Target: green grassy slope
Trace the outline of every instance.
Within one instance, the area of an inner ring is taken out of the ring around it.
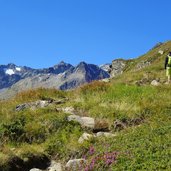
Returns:
[[[44,156],[65,163],[72,157],[78,158],[85,157],[87,161],[87,165],[82,167],[82,170],[92,170],[96,171],[101,170],[131,170],[171,170],[171,86],[163,84],[157,88],[150,85],[141,86],[137,86],[131,83],[142,78],[146,72],[150,72],[150,79],[156,78],[165,79],[165,74],[163,70],[164,59],[169,50],[171,50],[171,41],[167,43],[128,63],[127,69],[124,74],[112,80],[111,83],[95,82],[83,86],[75,90],[66,92],[50,89],[41,89],[33,90],[21,93],[11,100],[0,102],[0,170],[9,170],[9,162],[15,158],[16,156],[24,161],[28,160],[30,156]],[[89,130],[84,130],[77,122],[69,122],[66,120],[67,114],[56,109],[60,107],[67,107],[72,105],[79,116],[89,116],[94,118],[98,121],[102,121],[109,124],[111,132],[116,134],[116,137],[110,138],[93,138],[89,141],[79,144],[78,141],[83,132],[93,133]],[[47,98],[60,99],[68,99],[65,103],[59,104],[54,104],[48,107],[34,110],[28,109],[19,112],[15,111],[16,105],[41,99],[49,99]],[[151,65],[139,71],[135,71],[136,64],[143,60],[150,60],[154,59]],[[120,121],[125,126],[122,128],[116,128],[112,125],[116,120]],[[166,51],[163,55],[158,54],[159,49]]]
[[[148,78],[149,80],[150,81],[154,79],[160,79],[162,83],[163,82],[166,80],[165,75],[164,65],[165,59],[168,54],[171,50],[171,41],[167,41],[169,42],[164,43],[158,47],[153,49],[149,51],[145,54],[135,59],[129,60],[127,62],[126,69],[125,67],[125,72],[118,78],[118,82],[131,83],[138,80],[145,78]],[[138,70],[137,65],[144,63],[145,62],[150,62],[150,65]],[[160,50],[164,52],[165,53],[161,54],[159,52]],[[116,83],[116,80],[115,81]]]

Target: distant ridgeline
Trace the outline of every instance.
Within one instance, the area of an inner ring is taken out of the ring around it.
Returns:
[[[65,90],[68,89],[72,89],[81,85],[85,83],[88,83],[94,80],[98,80],[106,78],[109,78],[109,73],[101,68],[102,66],[100,67],[96,65],[90,64],[84,63],[86,62],[81,62],[75,67],[70,64],[66,63],[62,61],[58,64],[52,67],[47,68],[43,69],[33,69],[29,67],[23,66],[25,67],[16,66],[15,64],[1,65],[0,66],[0,92],[5,96],[6,92],[8,94],[12,93],[11,95],[23,90],[24,90],[41,87],[49,88],[53,88]]]

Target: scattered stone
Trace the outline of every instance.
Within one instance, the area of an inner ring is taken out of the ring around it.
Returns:
[[[26,109],[29,108],[33,110],[37,109],[38,108],[43,108],[47,107],[51,104],[60,104],[65,101],[65,99],[59,100],[55,100],[51,99],[49,100],[40,100],[33,102],[21,104],[17,105],[15,110],[17,111],[21,111]],[[66,110],[70,110],[72,109],[68,109]]]
[[[136,67],[135,71],[141,70],[142,69],[150,65],[151,65],[151,61],[147,61],[149,60],[145,61],[142,61],[136,65]]]
[[[99,132],[95,135],[98,137],[104,136],[105,137],[109,138],[116,137],[118,135],[107,132]]]
[[[162,55],[164,54],[164,51],[163,50],[159,50],[158,53]]]
[[[94,118],[88,117],[81,117],[81,124],[83,127],[92,128],[92,130],[95,126],[95,122]]]
[[[62,167],[61,163],[57,163],[56,161],[51,161],[51,165],[49,166],[47,170],[50,171],[62,171]]]
[[[151,83],[151,85],[155,86],[159,86],[160,84],[161,83],[156,80],[153,80]]]
[[[60,111],[61,111],[68,114],[74,114],[75,109],[72,107],[66,107],[64,108],[58,108],[55,110]]]
[[[70,121],[75,121],[81,124],[81,117],[77,115],[71,115],[67,117],[67,120]]]
[[[81,137],[80,137],[78,141],[80,144],[84,142],[84,141],[88,141],[89,140],[94,136],[92,135],[87,133],[83,133]]]
[[[54,100],[53,103],[56,104],[62,104],[66,102],[66,99],[60,99],[58,100]]]
[[[29,171],[42,171],[42,170],[35,168],[34,168]]]
[[[106,82],[107,83],[111,81],[109,80],[111,79],[108,78],[100,80],[102,82]]]
[[[82,127],[85,127],[93,129],[95,125],[95,121],[94,118],[88,117],[81,117],[77,115],[71,115],[67,117],[67,120],[70,121],[75,121],[81,124]]]
[[[121,120],[117,120],[115,121],[114,122],[114,129],[118,130],[125,129],[126,128],[126,124],[120,121]]]
[[[46,107],[51,103],[49,101],[43,100],[38,100],[38,101],[30,103],[30,107],[33,111],[34,110],[37,108],[42,108]]]
[[[30,107],[29,104],[25,103],[23,104],[17,105],[15,110],[17,111],[21,111],[25,109]]]
[[[70,171],[78,171],[80,167],[81,168],[85,163],[86,165],[86,160],[84,159],[72,159],[74,160],[69,160],[66,165],[66,169],[68,169]]]

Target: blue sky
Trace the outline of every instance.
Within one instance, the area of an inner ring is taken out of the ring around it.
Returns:
[[[35,68],[40,68],[52,66],[63,60],[74,65],[78,64],[81,61],[85,61],[89,63],[99,64],[108,63],[117,58],[133,58],[143,54],[158,42],[163,42],[171,39],[171,1],[169,0],[86,0],[0,0],[0,64],[14,63],[18,65],[26,65]]]

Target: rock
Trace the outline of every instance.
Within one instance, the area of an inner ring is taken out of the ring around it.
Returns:
[[[65,107],[67,108],[62,108],[62,111],[69,114],[74,114],[74,110],[75,111],[73,107]]]
[[[105,137],[109,138],[116,137],[118,135],[107,132],[99,132],[95,135],[98,137],[104,136]]]
[[[22,104],[18,105],[17,105],[15,110],[17,111],[21,111],[26,109],[29,108],[33,110],[37,109],[38,108],[43,108],[48,106],[52,103],[54,103],[52,101],[44,100],[38,100],[38,101],[27,103]]]
[[[114,122],[114,126],[113,124],[114,128],[114,129],[119,130],[126,128],[126,124],[120,121],[121,120],[117,120],[115,121]]]
[[[93,129],[95,125],[95,121],[94,118],[88,117],[81,117],[77,115],[71,115],[67,117],[67,120],[70,121],[75,121],[81,124],[82,127],[91,128]]]
[[[164,54],[164,51],[160,50],[157,52],[162,55]]]
[[[86,164],[86,160],[84,159],[72,159],[74,160],[69,160],[66,165],[66,169],[68,169],[70,171],[77,171],[82,168],[83,165]]]
[[[92,135],[87,133],[83,133],[81,137],[79,138],[78,142],[81,143],[83,143],[86,139],[88,141],[89,140],[94,136]]]
[[[100,80],[102,82],[106,82],[107,83],[111,81],[109,80],[111,79],[108,78]]]
[[[15,110],[17,111],[21,111],[27,108],[29,108],[29,104],[25,103],[23,104],[17,105]]]
[[[155,86],[159,86],[160,84],[161,83],[156,80],[153,80],[151,83],[151,85]]]
[[[61,104],[65,103],[67,99],[61,99],[53,101],[54,104]]]
[[[81,124],[81,117],[77,115],[71,115],[67,117],[67,120],[70,121],[75,121]]]
[[[111,77],[115,77],[122,74],[125,67],[126,66],[125,61],[126,60],[120,59],[115,59],[117,60],[113,60],[112,63],[110,73]]]
[[[151,61],[147,61],[149,60],[145,61],[142,61],[136,65],[136,67],[135,71],[141,70],[142,69],[150,65],[151,65]]]
[[[31,104],[31,109],[32,107],[35,108],[33,107],[38,108],[42,108],[46,107],[51,103],[48,101],[44,100],[40,100],[38,101],[37,101]]]
[[[92,128],[92,130],[95,126],[95,122],[94,118],[88,117],[81,117],[81,124],[83,127]]]
[[[42,170],[35,168],[34,168],[29,171],[42,171]]]
[[[51,165],[49,166],[47,170],[50,171],[62,171],[62,167],[61,163],[57,163],[56,161],[51,161]]]

